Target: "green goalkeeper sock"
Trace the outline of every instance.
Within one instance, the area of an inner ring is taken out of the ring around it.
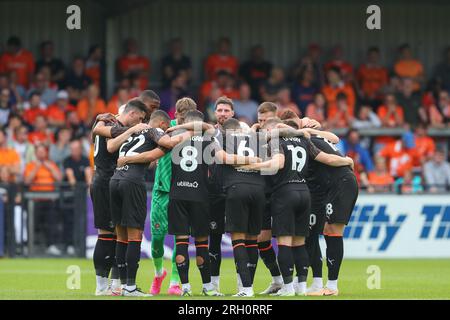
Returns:
[[[154,235],[152,239],[151,246],[153,261],[156,276],[161,276],[163,273],[163,268],[164,246],[164,236],[162,236]]]
[[[176,261],[176,246],[174,246],[172,257],[172,270],[170,280],[170,285],[178,285],[180,281],[180,278],[178,272]],[[176,241],[175,238],[174,241]]]

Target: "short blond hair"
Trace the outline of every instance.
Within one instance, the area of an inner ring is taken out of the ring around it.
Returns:
[[[257,110],[258,113],[262,114],[270,112],[276,113],[278,108],[276,104],[272,102],[264,102],[260,104]]]
[[[182,98],[177,101],[175,106],[177,114],[184,116],[187,112],[195,110],[197,110],[197,105],[195,101],[191,98],[187,97],[183,97],[185,98]]]

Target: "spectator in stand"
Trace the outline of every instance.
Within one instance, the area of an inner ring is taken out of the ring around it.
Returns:
[[[10,105],[10,107],[17,108],[20,103],[21,103],[23,99],[21,94],[25,95],[25,90],[19,92],[19,91],[11,82],[9,78],[6,74],[0,74],[0,92],[2,92],[2,90],[8,90],[8,105]]]
[[[70,154],[70,149],[69,144],[72,137],[72,133],[71,129],[63,127],[57,131],[55,135],[56,137],[56,142],[50,145],[49,152],[49,157],[51,161],[53,161],[63,172],[63,162]]]
[[[71,129],[72,131],[72,138],[75,139],[79,139],[83,137],[87,134],[88,129],[87,128],[81,120],[79,119],[78,114],[76,111],[69,111],[66,118],[66,126],[64,127]]]
[[[442,62],[436,66],[434,73],[433,79],[437,80],[442,85],[442,89],[448,91],[446,92],[450,92],[450,47],[448,47],[445,51],[444,58]]]
[[[94,45],[89,48],[88,57],[86,61],[85,68],[85,73],[93,82],[95,84],[101,89],[103,85],[102,78],[102,72],[104,67],[103,54],[103,49],[98,45]]]
[[[425,123],[431,127],[438,128],[443,128],[450,120],[450,102],[449,93],[443,90],[438,92],[438,103],[431,102],[428,106],[424,106],[420,108],[419,113],[422,123]]]
[[[219,71],[225,71],[231,75],[236,78],[238,74],[239,63],[237,58],[231,55],[231,42],[229,38],[224,37],[219,40],[217,53],[210,55],[206,60],[204,68],[205,70],[205,80],[215,80],[217,76]]]
[[[69,98],[71,103],[75,105],[81,98],[83,93],[92,82],[91,78],[85,74],[85,64],[84,59],[80,57],[76,57],[73,61],[72,65],[72,69],[68,73],[66,78],[65,87],[69,94]]]
[[[57,94],[57,86],[53,87],[42,71],[42,72],[37,73],[32,84],[30,89],[28,93],[29,96],[31,93],[36,91],[40,93],[41,101],[45,103],[47,106],[52,104],[55,102]],[[42,67],[42,70],[46,69],[49,70],[48,67]]]
[[[319,92],[315,94],[313,102],[311,103],[307,106],[305,116],[312,119],[316,120],[324,126],[326,125],[326,110],[327,108],[325,96],[320,92]]]
[[[395,180],[394,187],[395,192],[399,194],[415,194],[423,192],[422,182],[422,178],[418,175],[414,175],[412,171],[409,170],[405,171],[404,176],[399,178]]]
[[[100,98],[99,93],[99,89],[95,84],[91,84],[88,88],[86,93],[86,97],[78,102],[77,109],[77,113],[79,118],[86,126],[90,126],[97,115],[106,112],[106,105],[103,99]]]
[[[436,150],[432,160],[428,161],[424,166],[424,175],[426,187],[427,187],[429,192],[436,193],[441,192],[445,192],[449,189],[450,183],[450,164],[445,158],[445,153],[441,150]]]
[[[412,170],[415,159],[417,156],[414,141],[414,137],[412,133],[408,132],[402,136],[402,138],[394,142],[389,143],[379,152],[379,156],[386,158],[388,161],[389,170],[393,178],[403,177],[405,171]]]
[[[414,90],[414,81],[410,78],[403,78],[402,80],[401,91],[396,95],[396,99],[398,103],[403,109],[403,111],[405,122],[414,127],[420,122],[419,110],[421,107],[421,96],[419,92]]]
[[[396,98],[394,94],[390,93],[385,96],[385,103],[378,108],[378,116],[382,123],[383,127],[394,128],[401,127],[404,123],[404,115],[403,108],[397,104]]]
[[[257,101],[261,101],[260,92],[259,90],[261,85],[269,78],[273,66],[271,62],[267,61],[264,56],[264,48],[260,45],[256,45],[251,48],[251,55],[249,60],[243,63],[240,69],[240,76],[247,82],[250,87],[251,91],[251,98]]]
[[[39,144],[44,144],[47,146],[49,146],[54,143],[54,137],[53,133],[48,127],[48,123],[45,115],[38,115],[35,119],[34,124],[33,122],[34,130],[30,133],[29,134],[29,141],[34,144],[41,143]]]
[[[161,109],[167,112],[171,117],[175,117],[175,105],[178,99],[189,96],[190,94],[188,90],[188,79],[187,72],[181,71],[172,79],[170,87],[162,91],[160,95],[161,103]]]
[[[66,90],[62,90],[57,93],[57,98],[55,103],[47,108],[47,117],[50,127],[61,127],[65,125],[66,119],[66,114],[70,111],[76,110],[76,107],[75,107],[69,103],[69,96]]]
[[[386,163],[386,159],[382,157],[375,157],[375,170],[368,173],[368,184],[369,182],[368,191],[369,193],[380,192],[387,192],[391,191],[392,184],[394,183],[394,179],[390,174],[387,169]]]
[[[352,116],[354,113],[355,104],[356,100],[355,93],[351,85],[347,84],[343,81],[340,73],[339,68],[333,67],[327,71],[327,78],[328,84],[322,88],[322,92],[324,95],[327,102],[327,115],[329,119],[334,117],[338,111],[337,104],[337,97],[339,93],[344,93],[347,98],[348,111]]]
[[[35,65],[34,58],[32,53],[22,47],[21,40],[17,37],[13,36],[8,39],[6,52],[0,56],[0,73],[8,73],[15,72],[17,76],[17,83],[27,89],[35,71]]]
[[[130,98],[129,91],[129,89],[125,87],[119,87],[116,92],[111,98],[107,105],[106,113],[107,112],[113,114],[118,114],[119,107],[127,103]]]
[[[382,90],[388,83],[388,70],[380,64],[380,52],[378,47],[369,47],[367,54],[367,62],[359,67],[357,74],[357,84],[359,88],[359,95],[365,104],[369,104],[374,108],[380,104],[382,97]]]
[[[377,128],[381,127],[381,122],[377,115],[376,114],[372,109],[371,107],[367,105],[362,105],[358,113],[358,117],[353,120],[351,124],[351,127],[355,129],[364,129]]]
[[[285,75],[283,69],[278,67],[273,67],[271,73],[270,78],[263,82],[260,87],[260,95],[263,101],[268,102],[276,102],[278,94],[280,90],[287,86],[287,84],[285,81]]]
[[[17,182],[20,174],[20,163],[21,165],[20,157],[16,150],[8,146],[8,143],[6,131],[2,127],[0,130],[0,183],[8,183]]]
[[[337,94],[336,103],[337,108],[335,112],[331,115],[329,110],[328,115],[327,123],[330,128],[348,128],[354,120],[353,113],[353,109],[350,108],[348,104],[348,99],[346,93],[341,92]]]
[[[9,143],[14,140],[15,130],[25,124],[24,123],[23,119],[19,114],[15,113],[11,113],[9,116],[8,122],[4,128],[7,134],[8,139]]]
[[[212,97],[214,91],[214,96],[217,96],[217,93],[220,92],[219,96],[226,96],[231,99],[239,98],[239,91],[235,87],[235,78],[230,74],[222,70],[217,73],[216,80],[204,82],[200,88],[199,101],[199,107],[204,110],[206,110],[205,107],[209,102],[211,107],[215,101]]]
[[[313,102],[314,96],[319,90],[315,85],[314,72],[312,68],[305,67],[300,73],[299,77],[297,79],[294,83],[292,87],[292,98],[299,108],[301,112],[301,114],[305,114],[308,105]]]
[[[148,84],[151,67],[150,61],[147,57],[139,55],[138,50],[138,46],[136,40],[130,38],[125,41],[125,54],[119,58],[117,64],[117,68],[118,74],[120,79],[127,77],[135,77],[138,81],[140,90],[145,90],[148,88]]]
[[[173,79],[181,72],[183,72],[188,84],[192,77],[192,65],[190,57],[189,57],[183,53],[183,44],[181,38],[175,38],[170,41],[170,53],[164,57],[162,59],[161,65],[162,69],[162,73],[163,87],[166,88],[170,87]]]
[[[6,88],[2,89],[0,89],[0,127],[2,127],[7,124],[9,117],[9,116],[12,112],[12,108],[11,99],[10,100],[11,93],[10,89]]]
[[[37,116],[41,115],[42,116],[46,116],[47,105],[41,101],[41,97],[39,93],[37,92],[33,92],[30,96],[29,101],[24,104],[24,108],[25,110],[22,116],[24,121],[28,124],[28,125],[33,126],[35,122]]]
[[[48,159],[47,148],[43,145],[38,145],[36,148],[36,160],[27,164],[24,171],[24,183],[29,186],[29,191],[44,192],[50,192],[55,191],[55,183],[62,181],[62,175],[56,164]],[[43,217],[45,221],[41,226],[37,226],[37,230],[46,230],[45,234],[47,238],[47,254],[60,255],[61,251],[56,246],[59,234],[58,227],[60,221],[60,217],[55,207],[55,201],[49,200],[35,200],[35,214],[37,217]],[[35,219],[38,221],[41,219]]]
[[[22,173],[24,170],[26,165],[31,162],[35,160],[35,148],[34,144],[30,143],[28,139],[29,131],[27,127],[22,125],[15,129],[14,139],[11,139],[9,144],[11,148],[12,148],[19,154],[20,158],[20,172]]]
[[[65,66],[62,60],[54,57],[54,45],[52,41],[45,41],[41,43],[40,48],[41,57],[36,63],[36,71],[39,73],[43,67],[49,67],[51,74],[51,81],[60,85],[62,85],[64,81],[65,73]]]
[[[428,136],[425,126],[421,124],[416,127],[415,132],[415,148],[417,153],[417,157],[415,163],[414,161],[414,166],[421,166],[427,161],[431,159],[435,152],[436,148],[435,142],[432,138]]]
[[[340,140],[337,146],[342,153],[352,158],[355,163],[355,171],[359,167],[360,171],[369,172],[373,171],[374,168],[372,160],[370,156],[369,150],[363,146],[360,140],[360,136],[358,130],[350,129],[347,134],[346,138]]]
[[[249,84],[242,82],[239,88],[240,90],[240,98],[233,101],[234,107],[235,117],[240,121],[244,122],[248,124],[254,124],[257,120],[257,113],[258,103],[254,100],[251,99],[251,88]]]
[[[320,59],[322,51],[319,45],[313,43],[309,45],[306,55],[300,58],[298,62],[294,65],[292,69],[293,71],[290,77],[292,80],[299,79],[300,76],[304,69],[312,70],[313,74],[314,84],[313,82],[314,87],[319,88],[321,87],[324,81],[323,68]]]
[[[399,47],[399,58],[394,67],[394,71],[397,76],[401,78],[412,78],[414,82],[414,90],[419,90],[424,80],[424,69],[422,63],[418,60],[413,57],[411,48],[408,44],[404,44]]]
[[[303,115],[302,114],[299,108],[291,99],[291,93],[289,88],[287,87],[283,87],[278,93],[276,102],[278,107],[277,114],[278,116],[282,114],[284,112],[282,111],[290,110],[294,112],[297,116],[301,117]]]
[[[342,46],[338,45],[332,49],[332,60],[331,60],[325,64],[324,68],[327,74],[329,70],[333,69],[337,69],[342,77],[343,81],[347,83],[352,83],[353,81],[353,66],[348,62],[344,60],[343,55],[343,50]]]

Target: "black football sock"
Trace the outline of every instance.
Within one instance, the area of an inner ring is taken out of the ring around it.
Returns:
[[[340,268],[343,258],[344,253],[343,240],[343,236],[325,236],[327,246],[326,253],[328,272],[328,279],[333,281],[338,279]]]
[[[211,283],[210,263],[208,246],[208,242],[207,240],[205,241],[196,241],[195,244],[196,248],[196,252],[197,266],[200,272],[203,284]]]
[[[141,252],[141,242],[143,241],[129,241],[126,255],[127,275],[127,286],[132,286],[136,285],[136,279],[137,271],[139,267],[139,264]]]
[[[189,239],[177,239],[176,242],[176,264],[177,268],[180,278],[181,284],[185,284],[189,283],[189,276],[188,278],[189,270],[189,255],[188,253]],[[178,259],[181,255],[182,259]]]
[[[117,240],[116,245],[116,261],[120,279],[121,280],[121,284],[124,285],[127,283],[127,276],[126,255],[128,246],[128,242],[120,241],[122,240]]]
[[[257,240],[246,240],[246,247],[249,260],[249,267],[248,267],[250,272],[252,283],[254,283],[254,279],[256,271],[258,260],[259,255],[258,254],[258,249]]]
[[[272,277],[276,277],[281,275],[281,274],[277,261],[275,252],[272,245],[271,241],[264,241],[266,242],[262,242],[258,243],[259,254],[261,258],[265,265],[271,273]]]
[[[237,272],[240,276],[243,287],[247,288],[252,286],[251,276],[250,271],[248,267],[249,261],[247,250],[245,246],[245,239],[236,240],[232,241],[233,251],[236,268]]]
[[[306,243],[305,243],[311,266],[314,279],[315,278],[322,278],[322,254],[320,249],[319,238],[319,234],[312,234],[306,239]]]
[[[210,236],[209,247],[210,265],[211,271],[211,276],[217,277],[220,273],[221,260],[222,258],[221,254],[221,250],[222,234],[211,234]]]
[[[292,250],[290,246],[280,245],[278,245],[278,256],[277,258],[279,267],[280,267],[281,274],[283,278],[284,284],[287,284],[292,283],[293,279],[294,263],[292,252]]]
[[[112,266],[115,254],[114,253],[115,249],[114,244],[114,234],[103,234],[99,235],[94,249],[93,258],[96,275],[107,278],[109,275],[110,270]]]
[[[307,278],[308,271],[309,265],[309,257],[305,245],[301,245],[303,246],[296,246],[292,247],[292,251],[294,259],[295,266],[299,282],[306,282]]]

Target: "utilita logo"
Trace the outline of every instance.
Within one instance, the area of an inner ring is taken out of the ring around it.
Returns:
[[[365,238],[368,231],[368,240],[377,240],[381,241],[376,250],[381,252],[387,250],[403,224],[407,218],[407,214],[398,214],[395,219],[387,213],[387,205],[356,205],[354,209],[349,223],[344,232],[344,237],[350,239],[360,239]]]
[[[422,210],[421,214],[425,216],[425,220],[424,225],[421,231],[420,239],[428,239],[432,238],[437,239],[450,239],[450,206],[429,205],[425,205]]]

